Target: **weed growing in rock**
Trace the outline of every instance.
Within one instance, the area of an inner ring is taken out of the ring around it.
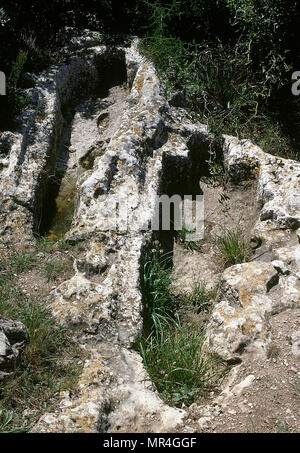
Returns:
[[[201,281],[196,283],[192,293],[188,298],[189,301],[192,306],[196,308],[198,312],[201,311],[210,311],[211,307],[216,296],[216,291],[215,289],[209,290],[207,289],[207,285],[205,281]]]
[[[251,250],[248,242],[244,236],[239,228],[234,230],[228,231],[222,236],[218,237],[217,242],[219,253],[226,267],[237,264],[240,264],[246,261],[249,257],[251,252],[249,251]]]
[[[155,384],[163,399],[169,403],[179,407],[184,403],[188,405],[194,402],[195,399],[210,389],[212,385],[214,374],[212,371],[213,365],[213,359],[203,352],[203,342],[204,334],[203,330],[191,330],[188,325],[183,326],[178,322],[166,324],[163,330],[163,335],[154,337],[150,337],[142,349],[142,354],[146,368],[152,380]]]
[[[30,426],[19,428],[15,427],[11,427],[9,426],[13,423],[14,413],[13,411],[8,411],[0,410],[0,433],[3,434],[9,434],[22,433],[27,432],[30,428]]]
[[[52,252],[56,250],[68,250],[71,248],[76,250],[80,250],[83,246],[82,242],[78,242],[77,244],[73,245],[68,241],[63,239],[59,239],[56,237],[45,235],[46,236],[37,236],[36,238],[36,242],[35,244],[37,251],[46,253],[48,252]]]
[[[36,256],[32,253],[20,252],[22,253],[15,253],[11,254],[8,258],[4,258],[0,260],[0,272],[7,273],[9,272],[14,273],[20,273],[25,272],[32,269],[36,262]]]
[[[44,263],[41,273],[46,277],[48,281],[57,279],[64,270],[66,267],[66,263],[65,261],[61,261],[54,259],[47,261]]]
[[[143,287],[142,287],[145,300],[145,308],[149,314],[152,331],[159,335],[162,330],[163,330],[165,323],[169,321],[176,305],[176,298],[172,295],[171,288],[171,256],[168,254],[164,255],[160,255],[159,251],[155,250],[152,259],[144,264],[144,270],[142,278]]]

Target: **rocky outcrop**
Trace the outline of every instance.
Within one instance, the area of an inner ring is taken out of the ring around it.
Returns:
[[[58,321],[72,329],[80,344],[90,352],[90,360],[86,365],[76,398],[64,394],[58,412],[44,416],[33,430],[37,432],[60,431],[68,432],[121,431],[146,429],[153,432],[161,432],[173,429],[182,419],[184,411],[170,408],[163,404],[147,377],[139,355],[129,350],[142,330],[143,322],[143,301],[140,284],[140,272],[157,232],[151,230],[151,223],[156,213],[158,196],[162,193],[182,193],[188,184],[188,194],[195,190],[190,181],[196,186],[197,173],[192,162],[197,166],[203,157],[195,148],[197,140],[204,142],[208,140],[206,128],[189,123],[181,125],[181,117],[170,108],[162,96],[159,81],[152,65],[137,54],[135,42],[125,51],[129,81],[134,78],[122,117],[102,151],[94,161],[92,167],[81,174],[78,180],[76,207],[72,225],[65,237],[72,243],[84,241],[87,253],[74,263],[76,273],[72,279],[62,284],[50,294],[48,302]],[[78,140],[71,151],[78,152],[81,146]],[[100,123],[107,118],[101,114]]]
[[[137,70],[119,127],[113,134],[102,154],[95,159],[92,168],[84,172],[78,180],[76,209],[71,229],[65,237],[72,242],[84,241],[86,245],[86,255],[75,262],[75,274],[72,279],[62,284],[50,294],[48,302],[58,321],[72,329],[79,342],[90,354],[90,358],[86,363],[75,397],[63,393],[59,409],[55,413],[45,415],[34,428],[33,432],[95,432],[128,430],[139,431],[145,425],[147,430],[161,432],[176,426],[182,419],[185,412],[165,406],[147,376],[138,354],[128,350],[141,332],[143,306],[140,285],[140,270],[152,240],[151,221],[155,211],[156,198],[161,189],[163,163],[167,155],[174,153],[174,141],[166,143],[167,133],[166,104],[161,95],[159,82],[152,65],[137,56],[134,63],[134,46],[128,50],[129,79],[133,70]],[[184,141],[177,140],[184,152],[181,159],[188,161],[189,150]],[[116,206],[128,207],[124,213],[117,210]]]
[[[77,42],[76,51],[69,55],[70,63],[60,66],[54,66],[35,78],[35,87],[27,90],[30,102],[28,107],[18,120],[20,125],[14,133],[2,133],[0,137],[0,175],[1,179],[0,194],[0,222],[1,226],[0,235],[1,239],[17,242],[21,237],[23,241],[32,241],[32,232],[37,232],[41,221],[43,205],[46,201],[48,184],[55,171],[65,120],[64,116],[66,106],[74,106],[74,101],[100,87],[105,90],[109,84],[126,82],[126,52],[124,48],[108,48],[104,46],[90,47],[96,40],[87,33]],[[132,58],[132,50],[128,58]]]
[[[259,217],[252,231],[252,243],[257,247],[251,262],[230,267],[223,274],[221,281],[218,302],[214,309],[207,335],[207,342],[212,350],[226,360],[234,362],[240,361],[243,353],[247,352],[265,354],[270,340],[270,316],[290,308],[299,308],[300,300],[300,284],[299,280],[300,260],[299,232],[300,210],[300,164],[294,161],[280,158],[263,152],[260,148],[245,140],[241,141],[233,137],[225,136],[224,153],[226,171],[230,178],[237,183],[254,178],[258,180],[257,203],[260,210]]]
[[[4,380],[13,375],[20,361],[22,351],[25,345],[28,340],[28,335],[26,327],[22,323],[18,321],[6,320],[0,318],[0,381]]]

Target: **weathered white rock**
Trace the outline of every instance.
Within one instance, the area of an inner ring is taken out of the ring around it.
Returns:
[[[28,339],[28,335],[26,327],[20,322],[16,321],[0,319],[0,381],[5,379],[13,374],[18,364],[21,352],[24,346]]]
[[[134,71],[135,76],[125,111],[119,126],[113,133],[102,155],[95,162],[92,169],[82,174],[78,182],[77,204],[72,226],[66,237],[73,242],[87,240],[86,254],[76,262],[77,272],[73,278],[63,283],[51,293],[48,303],[58,320],[73,330],[79,342],[91,349],[92,358],[86,363],[75,397],[63,394],[59,409],[53,414],[46,414],[34,428],[34,432],[89,432],[123,430],[161,432],[173,429],[182,419],[185,412],[165,406],[149,381],[139,355],[122,348],[131,346],[142,329],[142,296],[140,286],[140,271],[144,256],[152,243],[151,221],[155,213],[155,204],[162,182],[162,169],[167,156],[174,155],[174,146],[178,144],[182,155],[180,159],[190,164],[189,150],[184,139],[174,139],[164,145],[166,135],[165,102],[161,96],[159,82],[152,65],[144,61],[140,56],[135,61],[136,47],[135,41],[126,55],[131,77]],[[128,201],[128,217],[121,217],[117,223],[113,213],[113,205]],[[79,138],[73,147],[76,153],[82,149]],[[91,282],[90,277],[99,274],[100,283]]]
[[[300,163],[267,154],[247,140],[240,141],[234,137],[224,136],[224,158],[226,171],[233,181],[240,182],[248,178],[258,180],[257,201],[261,211],[252,233],[259,246],[251,262],[229,268],[223,274],[218,302],[213,311],[207,334],[206,342],[212,350],[228,361],[240,360],[242,352],[249,350],[253,353],[255,349],[258,354],[263,354],[269,341],[269,319],[271,315],[286,309],[299,307],[300,299],[299,271],[300,267],[300,248],[295,230],[299,229],[300,215],[299,203],[300,197]]]

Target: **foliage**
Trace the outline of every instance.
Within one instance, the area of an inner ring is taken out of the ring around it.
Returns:
[[[120,3],[115,0],[92,0],[87,3],[82,0],[55,0],[51,2],[32,0],[29,8],[23,8],[23,2],[7,0],[2,2],[0,14],[0,39],[8,44],[0,49],[1,70],[9,74],[16,62],[22,63],[21,55],[27,55],[23,71],[37,71],[60,59],[60,49],[63,45],[61,30],[65,27],[90,28],[102,32],[102,40],[112,44],[120,42],[124,33],[141,36],[141,47],[147,56],[153,60],[164,81],[167,93],[181,88],[185,93],[190,110],[199,119],[206,122],[214,134],[228,133],[250,138],[270,152],[292,155],[298,152],[300,133],[295,126],[300,120],[299,105],[291,94],[290,85],[291,73],[300,67],[300,42],[297,38],[300,9],[297,0],[190,0],[184,3],[177,0],[126,0]],[[12,117],[26,106],[26,100],[20,91],[14,102],[7,96],[0,111],[0,124],[2,128],[7,126],[7,116]],[[279,138],[274,148],[273,130]],[[21,75],[19,81],[19,91],[24,81]],[[211,166],[215,163],[212,157]]]
[[[184,225],[182,229],[181,230],[177,230],[177,235],[180,241],[186,249],[191,250],[189,251],[197,250],[200,248],[200,244],[198,241],[194,241],[189,239],[189,235],[194,232],[190,229],[190,228]]]
[[[183,403],[190,404],[206,392],[217,383],[217,379],[221,376],[222,368],[215,358],[208,355],[203,349],[204,328],[191,329],[190,324],[181,320],[179,314],[183,301],[179,296],[174,296],[171,283],[170,255],[161,255],[155,250],[152,259],[146,262],[142,276],[143,284],[143,292],[152,324],[149,333],[138,341],[138,346],[144,361],[145,366],[151,378],[164,400],[170,404],[180,407]],[[208,310],[214,293],[207,291],[204,282],[195,287],[193,294],[185,302],[198,310]]]
[[[225,264],[225,266],[240,264],[246,261],[250,254],[251,250],[248,242],[238,227],[234,230],[230,230],[226,231],[224,235],[219,237],[218,238],[217,242],[219,253]]]
[[[42,274],[46,277],[48,281],[57,279],[59,277],[66,267],[66,263],[65,261],[61,261],[54,259],[50,259],[52,260],[47,260],[44,265],[42,270]]]
[[[22,352],[20,365],[13,376],[0,384],[0,432],[25,432],[29,429],[27,416],[25,419],[22,412],[26,409],[33,410],[40,415],[55,402],[55,396],[62,390],[71,388],[76,382],[82,368],[81,363],[82,354],[69,335],[66,329],[57,324],[50,311],[43,301],[26,296],[17,285],[15,278],[21,273],[29,270],[37,264],[35,254],[13,253],[1,260],[0,265],[0,317],[21,321],[27,328],[29,339]]]
[[[180,2],[154,2],[150,32],[141,42],[141,47],[147,56],[153,60],[164,82],[167,94],[179,88],[184,92],[190,109],[202,121],[207,123],[211,132],[218,136],[223,133],[227,133],[253,139],[269,152],[290,153],[295,144],[291,138],[284,139],[283,130],[280,131],[280,139],[274,150],[273,130],[278,133],[278,125],[283,129],[283,120],[279,116],[280,112],[271,109],[276,107],[272,101],[278,91],[289,85],[291,66],[291,55],[287,51],[290,30],[295,28],[295,20],[285,13],[287,8],[294,13],[298,12],[296,3],[283,0],[278,2],[254,0],[229,1],[210,2],[216,6],[216,11],[225,5],[229,14],[229,39],[210,32],[200,40],[186,42],[180,37],[181,29],[177,33],[169,23],[174,22],[179,12],[184,16],[180,8]],[[195,12],[199,23],[203,23],[204,19],[206,2],[200,2]],[[275,39],[280,32],[281,40]],[[270,134],[266,134],[266,129],[271,130]]]
[[[27,432],[30,428],[30,426],[26,427],[17,428],[12,427],[12,428],[9,427],[13,421],[14,414],[12,411],[8,411],[0,410],[0,433],[3,434],[3,433],[8,434],[22,433]]]
[[[32,269],[36,261],[35,255],[32,253],[21,252],[19,253],[11,253],[9,257],[4,258],[0,259],[0,272],[7,273],[19,273],[27,271]]]
[[[188,325],[182,326],[178,321],[174,326],[172,323],[164,327],[164,335],[157,338],[151,337],[142,347],[142,354],[146,368],[152,380],[155,384],[163,399],[169,403],[177,406],[183,403],[187,405],[191,404],[198,397],[212,388],[213,376],[217,374],[212,372],[213,363],[213,359],[208,357],[203,351],[203,330],[191,330]]]
[[[171,289],[171,258],[169,254],[161,255],[158,250],[155,250],[152,259],[145,263],[142,278],[142,289],[145,299],[144,304],[149,315],[152,328],[152,332],[156,335],[160,335],[163,329],[164,324],[170,320],[170,316],[175,307],[176,299],[172,294]]]
[[[192,294],[188,298],[190,303],[196,308],[198,312],[201,311],[210,311],[212,304],[215,299],[216,295],[216,290],[214,289],[209,290],[208,291],[206,282],[203,279],[195,284]]]

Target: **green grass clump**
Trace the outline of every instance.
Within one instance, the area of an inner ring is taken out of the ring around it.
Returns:
[[[0,270],[3,274],[8,273],[20,273],[28,271],[32,269],[36,263],[36,256],[32,253],[20,252],[22,253],[14,253],[7,257],[0,260]]]
[[[152,326],[152,331],[159,333],[163,328],[165,323],[169,321],[171,313],[174,311],[176,300],[171,291],[172,282],[171,275],[171,258],[169,254],[162,256],[156,250],[151,260],[145,263],[142,279],[142,287],[145,300],[145,306],[150,319],[149,321]]]
[[[178,322],[169,324],[164,327],[163,334],[157,337],[150,337],[142,349],[142,354],[146,368],[152,380],[155,384],[163,399],[169,403],[176,406],[184,404],[188,405],[194,402],[196,398],[205,393],[211,388],[213,374],[212,372],[213,360],[206,355],[202,350],[203,346],[204,332],[200,330],[196,331],[191,330],[188,325],[183,326]]]
[[[65,261],[61,261],[54,259],[45,262],[42,269],[42,273],[47,279],[49,281],[57,279],[66,268],[66,263]]]
[[[243,263],[249,258],[251,251],[248,241],[247,241],[239,228],[234,230],[228,231],[222,236],[218,238],[217,244],[220,256],[224,262],[226,267],[237,264]]]
[[[190,240],[188,239],[188,235],[189,235],[194,232],[188,227],[186,226],[182,226],[184,227],[180,230],[177,230],[177,235],[179,239],[179,241],[183,244],[184,248],[185,248],[191,251],[195,250],[199,250],[200,246],[199,242]]]
[[[46,235],[44,236],[37,236],[36,239],[36,244],[35,244],[37,251],[45,253],[53,251],[55,246],[59,241],[55,238],[50,238]]]
[[[0,410],[0,433],[3,434],[9,434],[22,433],[27,432],[30,428],[30,426],[26,427],[19,428],[15,427],[10,428],[11,423],[12,425],[14,414],[12,411],[8,411]]]
[[[200,311],[204,311],[208,312],[211,308],[214,300],[215,300],[216,296],[216,291],[215,289],[209,290],[207,290],[207,286],[205,281],[201,281],[196,283],[192,293],[189,297],[189,302],[196,308],[198,312]]]
[[[215,359],[203,350],[204,328],[191,328],[191,324],[180,319],[180,313],[184,311],[182,307],[182,298],[174,296],[172,288],[171,271],[171,260],[170,255],[160,255],[156,251],[152,258],[145,264],[142,278],[144,295],[151,327],[146,329],[147,333],[144,337],[138,341],[138,346],[150,377],[156,386],[161,396],[167,403],[177,406],[184,404],[190,404],[200,396],[206,393],[216,383],[220,368]],[[212,302],[213,292],[207,291],[204,283],[200,283],[186,302],[191,308],[199,310],[208,310]]]
[[[11,276],[0,276],[0,317],[21,321],[27,328],[29,339],[23,350],[19,366],[12,377],[5,381],[0,383],[0,432],[17,432],[26,431],[29,424],[37,419],[23,417],[24,410],[32,410],[37,418],[44,412],[55,405],[55,399],[60,391],[72,388],[76,383],[82,368],[81,362],[82,354],[70,337],[66,329],[57,324],[50,311],[41,301],[26,297],[17,286]]]

